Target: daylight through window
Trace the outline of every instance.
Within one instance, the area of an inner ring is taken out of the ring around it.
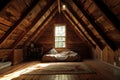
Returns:
[[[66,32],[65,28],[66,30],[65,25],[55,25],[55,48],[65,48],[66,46],[65,41],[66,41],[65,37],[66,39],[65,35],[66,37]]]

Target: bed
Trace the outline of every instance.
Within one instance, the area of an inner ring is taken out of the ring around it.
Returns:
[[[73,51],[69,50],[65,50],[58,53],[55,49],[51,49],[47,54],[43,55],[42,60],[42,61],[46,62],[44,61],[51,62],[64,61],[69,61],[67,62],[72,61],[80,61],[81,59],[79,54]]]

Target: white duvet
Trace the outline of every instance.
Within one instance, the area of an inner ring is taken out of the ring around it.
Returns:
[[[51,54],[53,53],[49,54],[46,54],[46,56],[53,56],[58,60],[66,60],[69,56],[73,56],[73,57],[77,55],[77,53],[73,51],[64,51],[59,53],[53,54],[55,53]]]

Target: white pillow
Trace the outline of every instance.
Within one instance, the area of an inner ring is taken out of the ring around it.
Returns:
[[[52,54],[57,54],[58,53],[55,48],[53,48],[47,53]]]

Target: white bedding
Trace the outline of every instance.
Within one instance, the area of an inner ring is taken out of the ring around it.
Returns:
[[[59,53],[54,54],[56,53],[45,54],[47,55],[45,56],[53,56],[58,60],[66,60],[69,56],[73,56],[73,57],[77,55],[77,53],[73,51],[63,51]]]
[[[2,69],[6,67],[11,66],[12,62],[8,61],[6,62],[0,62],[0,69]]]

